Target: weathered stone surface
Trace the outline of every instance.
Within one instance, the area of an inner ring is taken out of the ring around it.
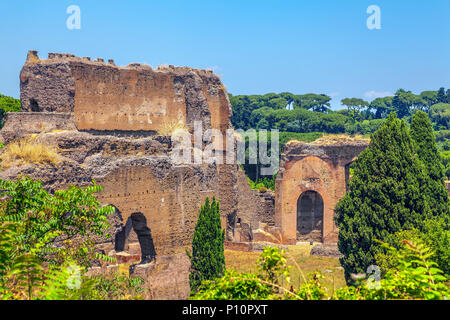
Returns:
[[[190,293],[189,280],[187,276],[190,268],[190,262],[185,253],[181,253],[173,255],[157,257],[156,261],[149,264],[135,266],[132,276],[139,276],[147,280],[145,287],[149,290],[146,294],[146,299],[159,300],[172,300],[187,299]]]
[[[312,249],[310,254],[314,256],[318,256],[335,257],[340,258],[344,256],[340,253],[340,252],[336,244],[331,243],[325,244],[317,243]]]
[[[76,130],[73,114],[69,113],[32,112],[23,112],[21,113],[7,113],[4,126],[1,131],[1,138],[3,143],[8,143],[13,140],[17,140],[32,134],[39,134],[43,132],[50,132],[60,130],[72,131]]]
[[[227,222],[233,226],[233,230],[237,225],[238,221],[244,221],[248,223],[251,229],[257,229],[260,223],[265,223],[271,226],[275,226],[275,194],[269,190],[263,193],[257,190],[251,190],[245,173],[240,169],[236,176],[237,189],[239,190],[238,197],[237,212],[240,213],[235,216],[229,216],[231,220]]]
[[[24,111],[73,112],[77,128],[81,130],[116,131],[157,131],[168,123],[182,121],[192,128],[195,121],[202,121],[204,128],[212,128],[224,130],[230,127],[231,106],[229,102],[227,93],[218,76],[204,70],[193,69],[184,67],[163,67],[153,70],[149,65],[131,64],[125,67],[118,67],[111,63],[107,64],[100,60],[94,61],[68,54],[49,54],[49,59],[40,60],[36,52],[31,52],[21,72],[21,100]]]

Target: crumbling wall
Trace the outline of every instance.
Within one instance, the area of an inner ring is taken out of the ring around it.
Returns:
[[[120,131],[157,131],[169,124],[181,121],[192,129],[195,121],[202,121],[204,128],[214,128],[222,131],[230,127],[231,108],[226,90],[218,77],[209,71],[174,66],[162,67],[154,70],[149,66],[135,63],[124,67],[118,67],[112,61],[105,63],[102,58],[92,62],[89,58],[79,58],[69,54],[49,54],[49,59],[43,60],[39,59],[37,52],[31,51],[21,73],[21,99],[24,111],[43,112],[74,112],[76,124],[79,130]]]
[[[227,229],[227,237],[232,238],[235,218],[240,216],[258,220],[258,206],[266,201],[258,201],[245,179],[245,184],[240,183],[245,177],[237,164],[177,164],[170,158],[174,148],[170,137],[155,134],[168,124],[181,121],[191,130],[195,121],[201,121],[203,129],[214,128],[223,132],[230,127],[231,108],[226,90],[218,77],[211,72],[183,67],[162,67],[155,70],[148,66],[131,64],[126,67],[117,67],[112,60],[106,63],[101,59],[94,61],[69,54],[50,54],[47,60],[41,60],[35,51],[30,51],[20,76],[23,113],[9,114],[0,137],[7,142],[38,133],[37,141],[56,147],[61,158],[58,166],[28,164],[18,167],[13,166],[0,172],[0,178],[11,181],[21,175],[41,180],[45,188],[51,192],[73,185],[82,187],[91,184],[93,179],[105,189],[97,197],[102,204],[113,205],[117,210],[111,218],[113,238],[94,240],[105,254],[118,255],[114,251],[114,236],[133,213],[142,213],[150,230],[156,252],[156,262],[135,271],[147,277],[147,284],[153,291],[153,299],[184,299],[189,295],[189,262],[184,250],[190,247],[199,211],[206,198],[215,196],[220,202],[223,226]],[[140,257],[134,232],[130,233],[129,252],[119,256],[119,262],[128,262]],[[215,144],[216,149],[222,151],[222,146]]]
[[[59,59],[51,60],[51,64],[48,60],[40,60],[36,51],[29,51],[26,63],[22,69],[20,75],[20,85],[22,110],[26,112],[72,112],[75,104],[75,80],[71,72],[69,60],[74,55],[67,55]]]
[[[183,252],[185,248],[190,246],[199,210],[207,197],[215,195],[215,168],[201,167],[197,168],[187,167],[161,167],[159,163],[142,166],[122,166],[107,175],[103,178],[98,180],[99,184],[103,186],[104,190],[99,197],[99,201],[106,204],[113,204],[121,213],[125,222],[133,213],[142,213],[145,217],[152,234],[157,254],[166,255]]]

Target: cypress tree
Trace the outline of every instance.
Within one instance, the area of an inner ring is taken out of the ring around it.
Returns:
[[[431,122],[427,114],[422,111],[417,111],[412,118],[411,127],[411,137],[415,143],[418,156],[424,165],[428,179],[423,191],[428,196],[428,200],[433,216],[437,217],[448,214],[448,193],[445,182],[444,168],[442,164]]]
[[[207,197],[204,207],[202,206],[194,232],[192,244],[192,255],[188,253],[191,263],[191,272],[189,276],[191,291],[195,292],[203,280],[213,280],[223,276],[225,266],[224,245],[225,233],[221,226],[219,203],[213,197],[212,204]]]
[[[339,234],[338,247],[343,256],[340,260],[341,264],[344,268],[347,283],[352,284],[351,273],[365,273],[370,265],[375,264],[375,256],[381,249],[375,239],[389,243],[393,241],[393,234],[401,230],[422,227],[424,218],[430,215],[430,209],[425,195],[420,191],[426,180],[423,165],[416,155],[413,142],[410,136],[405,122],[397,118],[395,113],[391,113],[380,129],[372,135],[369,147],[361,153],[353,165],[354,173],[349,185],[349,191],[336,206],[336,222],[339,228]]]
[[[450,225],[449,221],[450,215],[448,197],[448,191],[445,184],[445,179],[444,168],[442,164],[436,143],[431,121],[426,113],[418,110],[414,115],[411,124],[411,136],[416,145],[417,153],[419,158],[425,166],[425,170],[428,177],[426,185],[424,187],[424,194],[428,196],[428,200],[433,217],[425,222],[424,236],[427,243],[434,251],[433,259],[447,275],[450,271]]]

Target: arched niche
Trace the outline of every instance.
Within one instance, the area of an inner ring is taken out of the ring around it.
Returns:
[[[297,201],[297,240],[310,241],[316,241],[321,242],[323,238],[324,203],[322,196],[317,192],[309,189],[301,194]]]
[[[156,252],[151,231],[152,230],[148,227],[147,220],[141,212],[137,212],[132,214],[128,219],[125,225],[120,231],[116,233],[115,238],[115,251],[120,252],[124,251],[126,241],[132,229],[137,234],[139,243],[141,250],[141,256],[143,261],[145,260],[148,262],[156,258]]]

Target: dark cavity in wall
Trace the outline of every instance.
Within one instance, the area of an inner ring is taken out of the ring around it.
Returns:
[[[32,98],[31,100],[30,98],[30,108],[32,112],[39,112],[41,111],[38,103],[37,100],[36,100]]]
[[[122,230],[117,233],[115,237],[115,251],[120,252],[124,251],[126,241],[132,229],[134,230],[138,237],[139,242],[141,249],[142,262],[148,263],[156,258],[156,252],[150,228],[147,225],[147,221],[145,217],[142,213],[138,212],[139,213],[133,213],[127,221],[125,225]]]
[[[319,193],[312,191],[305,191],[299,198],[297,204],[297,222],[298,240],[318,241],[321,242],[323,235],[323,215],[324,207],[323,200]]]

